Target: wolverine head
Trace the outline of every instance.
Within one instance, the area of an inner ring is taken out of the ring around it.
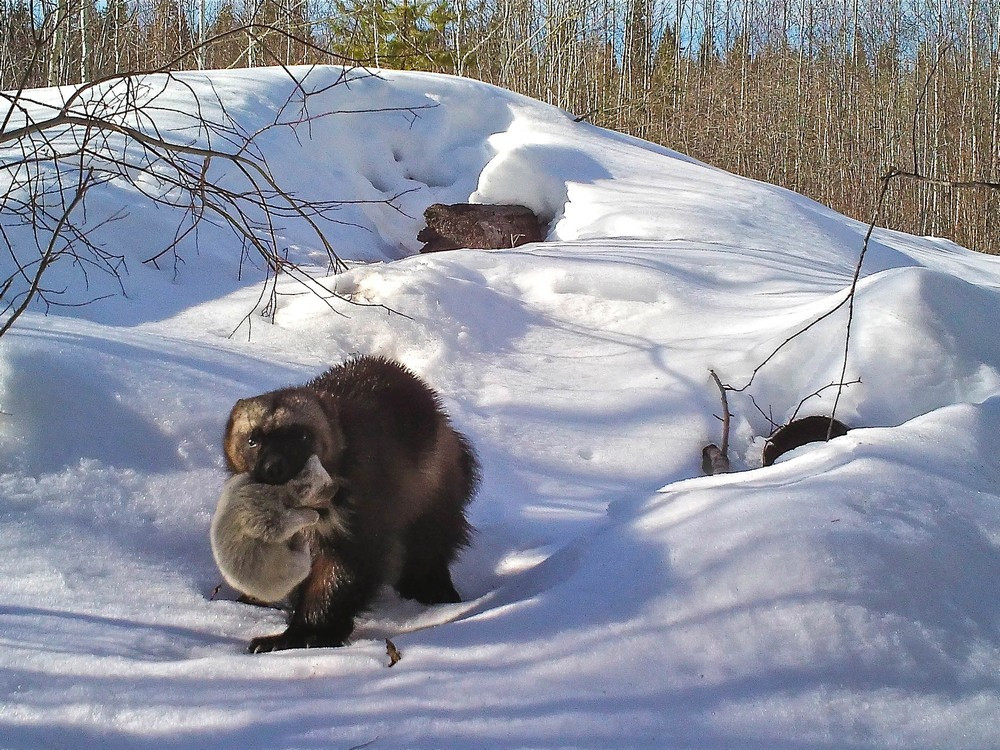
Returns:
[[[324,410],[317,395],[307,389],[298,388],[281,390],[251,398],[238,400],[232,410],[227,424],[223,444],[227,465],[232,474],[251,473],[255,482],[275,485],[284,484],[300,473],[311,455],[317,455],[326,467],[335,466],[343,445],[343,438],[335,420],[330,418]]]

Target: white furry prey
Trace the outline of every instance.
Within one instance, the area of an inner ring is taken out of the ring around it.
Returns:
[[[245,594],[266,602],[279,602],[309,575],[312,557],[304,530],[318,523],[321,509],[328,509],[337,485],[314,454],[299,474],[283,486],[255,483],[249,473],[235,475],[226,482],[212,520],[210,536],[214,559],[227,583]]]

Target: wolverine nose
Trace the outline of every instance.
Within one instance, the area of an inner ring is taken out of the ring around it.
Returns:
[[[288,462],[280,454],[270,453],[272,454],[263,455],[258,462],[255,473],[257,481],[267,484],[276,485],[284,484],[293,477],[289,472]]]

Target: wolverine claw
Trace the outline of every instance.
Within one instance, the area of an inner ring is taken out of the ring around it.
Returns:
[[[258,637],[251,641],[247,649],[248,653],[255,654],[267,653],[282,648],[277,644],[281,636]]]
[[[258,654],[284,650],[326,647],[338,647],[343,645],[343,641],[335,641],[323,638],[315,634],[290,633],[287,631],[280,634],[256,638],[251,641],[248,647],[248,653]]]
[[[308,642],[304,639],[293,637],[289,637],[287,633],[275,635],[256,638],[251,641],[248,648],[249,653],[257,654],[308,647]]]

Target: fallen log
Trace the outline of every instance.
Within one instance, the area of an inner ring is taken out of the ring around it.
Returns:
[[[428,206],[424,214],[427,226],[418,233],[417,239],[425,243],[419,252],[426,253],[461,248],[494,249],[512,248],[531,242],[538,242],[544,240],[543,225],[532,210],[520,205],[469,204],[438,204]]]

